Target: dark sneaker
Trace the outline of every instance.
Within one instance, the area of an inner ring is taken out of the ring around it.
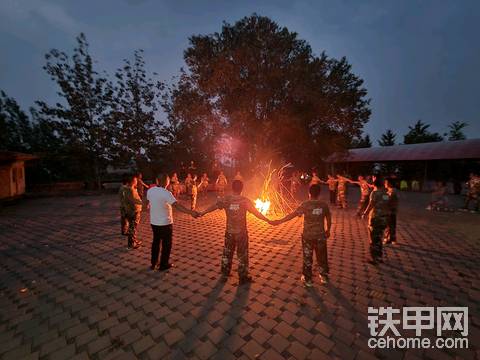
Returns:
[[[304,275],[302,275],[301,278],[301,280],[304,286],[307,287],[313,287],[313,283],[310,279],[306,279]]]
[[[159,267],[158,271],[159,270],[160,271],[164,271],[168,270],[173,267],[174,267],[174,264],[171,263],[169,264],[168,265]]]
[[[247,276],[243,278],[240,278],[239,281],[239,285],[243,285],[246,284],[251,283],[253,282],[253,278],[251,276]]]

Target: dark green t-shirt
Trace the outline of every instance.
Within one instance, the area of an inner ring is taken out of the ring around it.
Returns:
[[[330,215],[330,211],[327,204],[319,200],[307,200],[300,205],[296,211],[299,216],[304,216],[304,223],[303,236],[307,238],[315,238],[324,237],[325,233],[325,218]]]
[[[243,196],[239,195],[229,195],[223,198],[222,198],[217,201],[217,207],[220,209],[224,209],[226,213],[226,232],[232,234],[247,233],[246,216],[247,211],[251,211],[254,206],[252,202],[247,198]]]
[[[369,217],[372,218],[383,217],[389,215],[390,211],[390,197],[385,189],[380,189],[378,190],[374,190],[370,195],[370,202],[372,206],[370,212]]]

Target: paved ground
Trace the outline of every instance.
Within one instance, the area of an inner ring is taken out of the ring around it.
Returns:
[[[327,286],[316,285],[312,290],[305,290],[299,282],[301,265],[300,218],[275,228],[250,218],[250,236],[251,272],[256,281],[250,286],[238,286],[236,273],[226,284],[218,283],[218,278],[225,218],[220,211],[197,220],[176,213],[173,259],[176,267],[166,273],[148,272],[151,233],[147,218],[143,217],[140,232],[145,244],[139,251],[125,251],[126,239],[119,236],[116,195],[28,200],[0,211],[0,358],[5,359],[135,358],[146,359],[315,359],[330,358],[353,359],[385,358],[478,359],[480,339],[480,233],[477,229],[479,215],[429,213],[423,210],[424,206],[404,206],[399,222],[399,245],[386,249],[386,263],[376,268],[364,263],[368,248],[365,222],[352,216],[354,210],[334,211],[332,238],[328,244],[332,282]],[[367,308],[369,306],[468,306],[470,312],[470,350],[447,350],[372,351],[368,347]]]

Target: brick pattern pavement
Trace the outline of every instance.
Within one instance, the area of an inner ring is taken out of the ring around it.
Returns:
[[[237,286],[236,263],[228,283],[218,282],[224,230],[224,214],[219,211],[198,220],[176,213],[172,258],[176,268],[164,273],[148,271],[151,233],[147,217],[143,215],[138,237],[145,242],[138,251],[125,251],[127,239],[120,236],[116,196],[99,196],[29,200],[0,212],[0,359],[317,359],[330,358],[353,359],[392,358],[469,359],[480,358],[480,307],[479,242],[466,241],[459,233],[426,227],[421,218],[406,217],[399,220],[398,233],[399,246],[386,248],[386,263],[375,268],[365,263],[368,247],[365,221],[353,216],[355,210],[334,210],[332,236],[328,243],[331,278],[329,286],[316,285],[311,291],[302,287],[299,281],[301,269],[300,218],[274,228],[250,217],[250,270],[256,281],[250,286]],[[442,350],[374,351],[368,348],[367,308],[369,306],[470,306],[470,350]],[[206,206],[201,198],[200,208]]]

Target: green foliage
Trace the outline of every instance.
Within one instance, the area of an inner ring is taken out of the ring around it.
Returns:
[[[145,66],[142,50],[136,50],[133,61],[125,60],[122,68],[118,69],[115,75],[116,83],[112,117],[117,130],[114,134],[117,158],[126,164],[134,162],[138,168],[149,162],[156,156],[154,152],[155,146],[159,141],[158,135],[160,130],[160,123],[156,120],[155,115],[159,109],[160,101],[164,87],[163,83],[148,76]]]
[[[404,137],[404,143],[407,144],[423,143],[434,142],[438,142],[443,140],[443,137],[437,133],[432,133],[427,130],[430,126],[429,124],[425,124],[419,119],[413,126],[409,126],[409,131]]]
[[[454,122],[448,126],[449,128],[448,139],[449,141],[464,140],[466,139],[466,135],[464,134],[463,130],[468,124],[464,122],[456,121]]]
[[[355,138],[351,141],[350,148],[367,148],[372,147],[372,143],[369,135],[367,133],[364,137],[360,136],[359,138]]]
[[[224,23],[220,33],[192,36],[184,55],[188,68],[168,101],[169,128],[178,128],[178,124],[191,124],[199,101],[204,112],[199,120],[207,130],[223,127],[226,133],[240,142],[241,148],[236,157],[256,162],[265,151],[275,152],[286,160],[301,163],[317,162],[320,154],[325,155],[349,143],[354,136],[358,136],[370,116],[369,101],[366,97],[367,92],[363,87],[363,81],[351,72],[351,66],[344,57],[339,60],[328,57],[325,53],[315,56],[310,46],[295,33],[281,27],[271,20],[254,14],[233,24]],[[190,103],[185,101],[192,92],[199,97]],[[173,109],[179,109],[181,102],[183,110],[179,111]]]
[[[88,43],[83,33],[77,37],[77,46],[74,50],[72,57],[61,51],[53,49],[45,56],[47,63],[44,69],[58,85],[59,89],[58,95],[63,99],[63,103],[58,103],[54,105],[49,105],[41,101],[36,102],[40,108],[40,114],[55,122],[61,136],[69,147],[73,150],[77,161],[80,161],[86,173],[100,185],[101,170],[112,159],[113,137],[115,125],[111,116],[113,88],[109,80],[104,76],[99,75],[94,69],[92,56],[89,54]]]
[[[15,99],[8,97],[5,92],[0,91],[0,150],[7,150],[12,151],[27,152],[31,151],[32,133],[33,129],[27,114],[23,111],[15,100]]]
[[[391,146],[395,145],[396,135],[396,134],[392,132],[393,131],[389,129],[383,134],[382,135],[380,140],[378,140],[378,144],[381,146]]]

